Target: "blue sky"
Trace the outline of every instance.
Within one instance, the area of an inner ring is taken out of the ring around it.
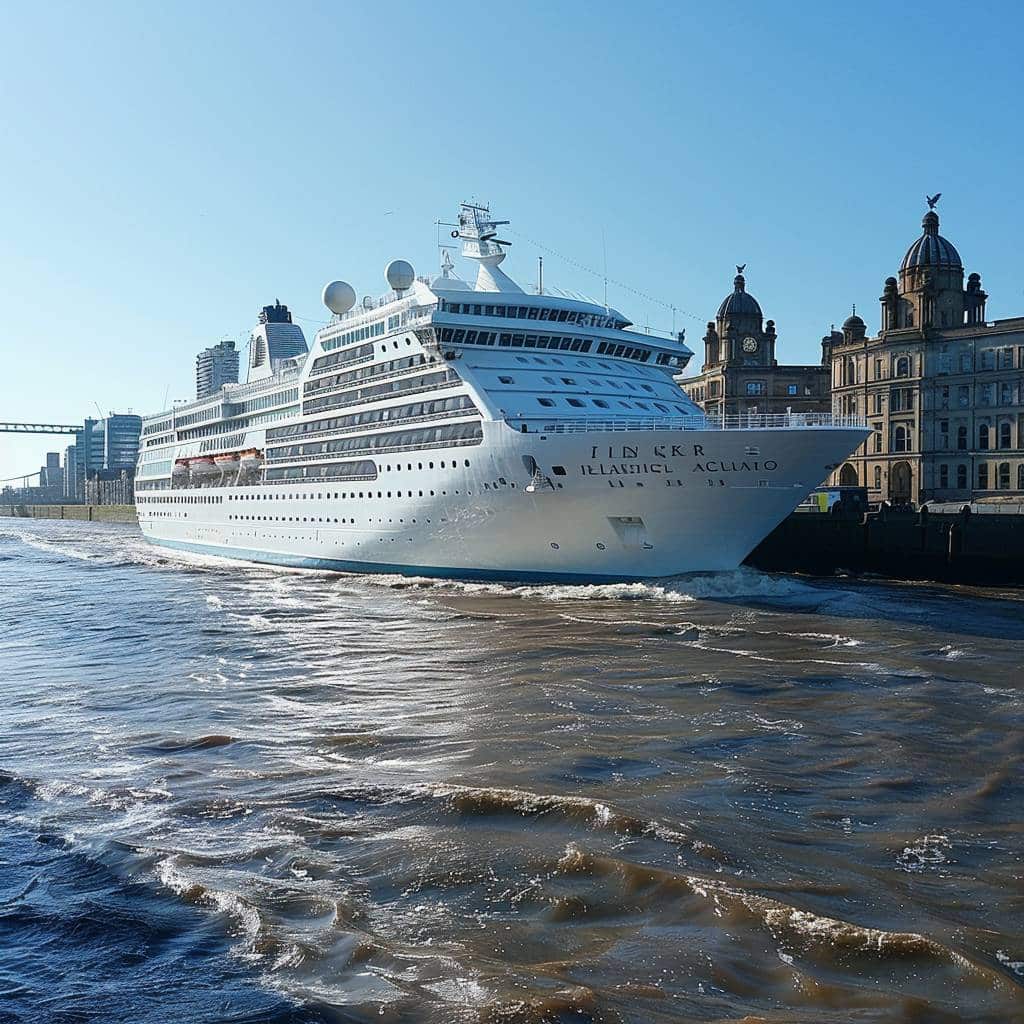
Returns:
[[[450,219],[460,198],[482,198],[517,231],[506,268],[526,284],[535,280],[537,250],[528,237],[600,271],[606,246],[609,276],[673,305],[699,357],[702,328],[730,287],[735,263],[747,263],[748,287],[778,326],[782,361],[816,361],[820,337],[856,304],[874,330],[882,284],[918,232],[926,192],[941,191],[942,231],[984,280],[992,319],[1024,313],[1020,258],[1024,134],[1021,130],[1021,8],[1010,4],[701,4],[521,3],[501,5],[221,3],[7,4],[0,12],[5,58],[0,64],[0,277],[5,322],[1,334],[0,420],[78,421],[101,410],[149,412],[192,393],[195,352],[225,337],[245,338],[260,306],[278,297],[292,307],[309,337],[324,318],[318,297],[324,281],[342,276],[361,293],[382,293],[385,262],[403,256],[425,274],[437,267],[435,219]],[[0,435],[0,478],[31,470],[66,439]],[[671,312],[612,285],[608,300],[641,324],[670,328]],[[547,255],[545,282],[600,296],[601,280]]]

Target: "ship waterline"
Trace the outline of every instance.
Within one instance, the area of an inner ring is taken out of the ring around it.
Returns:
[[[392,261],[385,274],[393,291],[355,307],[355,291],[342,281],[326,286],[323,299],[335,317],[308,345],[285,306],[265,307],[251,338],[247,383],[145,419],[135,496],[143,535],[157,545],[284,566],[484,579],[621,581],[736,568],[753,547],[866,437],[860,419],[799,414],[709,422],[673,379],[693,355],[681,340],[637,332],[619,311],[567,294],[527,294],[499,268],[506,252],[487,209],[464,203],[458,221],[464,256],[479,264],[474,286],[456,277],[449,257],[434,279],[418,278],[406,261]]]

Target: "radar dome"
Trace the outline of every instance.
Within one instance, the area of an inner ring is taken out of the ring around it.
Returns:
[[[403,291],[409,289],[414,282],[415,278],[414,268],[408,261],[397,259],[390,262],[385,269],[385,276],[390,287],[396,291]]]
[[[341,315],[349,311],[354,305],[356,301],[356,294],[351,285],[343,281],[332,281],[323,288],[322,299],[325,306],[334,314]]]

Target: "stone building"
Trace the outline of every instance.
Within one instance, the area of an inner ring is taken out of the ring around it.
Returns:
[[[710,416],[731,415],[745,413],[828,412],[831,407],[829,392],[829,371],[824,359],[822,365],[780,365],[776,357],[777,332],[773,319],[765,322],[759,302],[746,290],[743,266],[737,266],[733,292],[722,301],[714,322],[709,322],[704,338],[705,356],[699,376],[676,378],[682,388]]]
[[[834,412],[865,415],[873,432],[867,442],[833,474],[832,483],[867,485],[871,501],[889,500],[894,503],[1010,497],[1018,500],[1024,489],[1024,317],[985,322],[986,296],[977,272],[964,279],[964,268],[957,249],[940,234],[934,197],[923,219],[923,234],[906,251],[897,277],[887,277],[881,298],[881,329],[877,337],[868,337],[866,325],[856,312],[822,342],[830,362]]]

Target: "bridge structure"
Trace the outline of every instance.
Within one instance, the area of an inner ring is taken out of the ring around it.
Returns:
[[[0,422],[0,433],[29,434],[74,434],[84,429],[82,425],[31,423]]]

